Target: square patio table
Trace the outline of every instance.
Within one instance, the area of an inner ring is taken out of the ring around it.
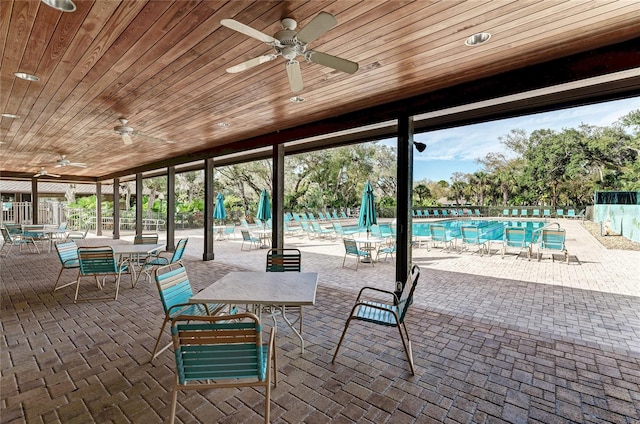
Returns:
[[[281,315],[286,323],[300,340],[302,353],[304,353],[304,341],[303,337],[287,317],[285,311],[285,306],[310,306],[315,305],[315,301],[318,279],[318,273],[312,272],[231,272],[193,296],[188,302],[193,303],[206,303],[243,304],[259,305],[258,312],[260,320],[262,306],[270,306],[280,309]]]

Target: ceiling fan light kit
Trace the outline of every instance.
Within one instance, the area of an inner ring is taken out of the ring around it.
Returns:
[[[326,66],[345,73],[354,74],[358,69],[358,64],[349,60],[312,50],[307,50],[307,45],[337,25],[337,19],[328,12],[319,12],[301,31],[296,32],[297,22],[291,18],[284,18],[281,22],[283,29],[275,33],[273,37],[263,33],[249,26],[232,19],[222,19],[221,24],[226,27],[263,42],[274,48],[275,52],[251,59],[226,69],[227,73],[238,73],[252,68],[280,57],[286,59],[285,67],[291,91],[295,93],[302,91],[304,87],[299,61],[295,59],[300,55],[307,61]]]

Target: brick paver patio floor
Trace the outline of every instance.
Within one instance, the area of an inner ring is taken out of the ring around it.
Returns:
[[[309,240],[305,238],[287,238],[287,247],[299,247],[303,253],[303,270],[320,272],[317,306],[305,308],[305,353],[301,356],[298,342],[286,327],[278,326],[279,386],[272,391],[272,422],[291,423],[412,423],[486,423],[640,423],[640,252],[606,250],[576,221],[567,221],[568,248],[572,258],[570,265],[545,258],[540,263],[522,258],[463,254],[422,247],[413,250],[413,259],[422,269],[415,300],[407,319],[417,371],[412,377],[396,330],[354,322],[335,364],[330,364],[334,349],[359,288],[366,285],[393,289],[394,267],[391,260],[370,265],[362,263],[356,273],[353,259],[342,269],[343,249],[340,240]],[[1,365],[0,422],[5,423],[157,423],[168,420],[174,361],[170,349],[150,364],[148,360],[163,318],[155,284],[144,281],[132,290],[125,276],[118,301],[96,301],[73,304],[73,286],[51,293],[60,266],[55,252],[36,254],[15,251],[0,260],[1,295]],[[179,422],[262,423],[264,395],[256,388],[180,393],[177,417]],[[185,264],[196,291],[233,270],[263,270],[266,250],[240,251],[240,239],[215,243],[215,261],[202,262],[202,233],[184,230],[176,236],[190,236]],[[86,242],[97,246],[111,240],[93,237]],[[67,271],[62,277],[71,282],[75,271]],[[91,283],[80,290],[91,292]],[[168,331],[162,341],[169,343]]]

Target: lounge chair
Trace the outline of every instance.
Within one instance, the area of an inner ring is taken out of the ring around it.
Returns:
[[[421,248],[424,242],[428,250],[430,251],[429,244],[432,240],[429,226],[425,224],[420,224],[415,226],[414,225],[414,230],[412,234],[413,240],[412,245],[418,248]]]
[[[575,219],[576,218],[576,214],[574,209],[568,209],[566,217],[567,218],[571,219]]]
[[[520,216],[520,217],[525,218],[529,217],[528,216],[528,210],[526,209],[521,209]]]
[[[354,234],[358,234],[361,230],[358,228],[349,227],[345,228],[338,222],[333,222],[332,225],[334,229],[335,233],[343,237],[348,236],[350,236]]]
[[[518,256],[517,254],[516,259],[519,257],[521,251],[526,250],[527,255],[527,259],[530,260],[532,252],[531,249],[531,241],[526,239],[527,232],[525,228],[506,227],[504,231],[503,245],[502,252],[502,257],[503,259],[509,247],[519,248]]]
[[[430,229],[432,244],[433,247],[435,247],[436,243],[443,243],[445,250],[455,249],[455,238],[453,238],[448,234],[445,226],[441,224],[431,224]]]
[[[509,210],[507,209],[503,209],[502,216],[504,217],[508,217],[509,215]]]
[[[564,217],[564,213],[563,209],[557,209],[556,212],[556,217],[559,218]]]
[[[563,229],[553,229],[543,228],[540,233],[540,237],[538,247],[537,259],[540,263],[544,251],[547,250],[552,251],[551,255],[552,261],[555,261],[554,251],[562,252],[564,260],[568,265],[569,261],[569,254],[566,248],[565,241],[566,243],[566,231]],[[578,263],[580,263],[578,259]]]
[[[318,236],[321,238],[335,238],[336,234],[333,230],[324,228],[322,228],[319,223],[320,222],[314,221],[311,222],[311,227],[313,231]]]
[[[479,209],[474,209],[474,215],[477,217],[481,217],[483,216],[480,211]]]
[[[393,292],[372,287],[364,287],[361,289],[349,316],[346,321],[344,329],[333,356],[332,363],[334,363],[351,321],[353,320],[362,321],[387,327],[394,327],[398,328],[399,333],[412,374],[415,374],[411,343],[405,322],[405,318],[407,314],[409,307],[413,302],[413,295],[419,279],[420,269],[417,265],[413,265],[410,270],[402,291],[399,297]],[[369,295],[385,295],[388,299],[388,303],[384,303],[374,299],[366,300],[362,297],[366,294]]]
[[[548,218],[552,217],[551,216],[551,213],[549,209],[544,209],[543,212],[543,217]]]
[[[533,209],[532,212],[532,217],[535,218],[539,218],[540,216],[540,210],[538,209]]]
[[[460,227],[461,233],[461,238],[462,244],[460,249],[460,253],[467,247],[471,246],[477,248],[474,253],[479,253],[482,257],[484,252],[488,252],[488,240],[482,235],[478,226],[468,226],[464,225]]]
[[[517,218],[519,216],[519,212],[518,209],[512,209],[511,212],[511,217],[513,218]]]
[[[439,211],[434,209],[432,213],[434,218],[436,218],[440,217],[440,215]]]

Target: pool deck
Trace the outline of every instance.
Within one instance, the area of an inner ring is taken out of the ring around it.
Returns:
[[[305,352],[302,356],[295,338],[288,329],[278,326],[280,384],[272,391],[272,423],[385,422],[513,423],[640,422],[640,251],[605,250],[577,221],[559,220],[566,230],[571,263],[552,262],[548,255],[540,262],[510,255],[501,260],[495,245],[491,256],[414,247],[412,260],[421,267],[421,276],[407,320],[416,364],[416,376],[411,376],[396,330],[356,322],[352,325],[335,364],[330,364],[334,349],[358,290],[365,285],[393,289],[395,268],[391,260],[356,267],[353,257],[342,267],[344,249],[340,240],[309,240],[305,237],[286,237],[286,246],[302,249],[304,271],[318,271],[320,276],[316,307],[305,308]],[[165,352],[150,365],[148,359],[163,318],[156,288],[145,281],[132,290],[125,278],[118,301],[73,303],[72,287],[50,293],[60,267],[56,254],[13,253],[0,259],[2,340],[0,360],[2,375],[0,412],[1,422],[166,422],[173,375],[172,353]],[[179,393],[178,422],[261,423],[264,396],[256,389]],[[215,242],[215,261],[202,262],[203,238],[201,231],[180,231],[175,238],[190,237],[185,262],[194,290],[199,290],[232,270],[264,270],[266,249],[240,250],[241,239]],[[94,236],[86,242],[92,245],[105,244],[105,240]],[[67,281],[76,274],[68,270]]]

